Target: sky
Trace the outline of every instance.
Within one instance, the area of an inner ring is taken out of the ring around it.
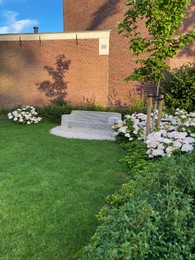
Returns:
[[[36,26],[39,28],[39,32],[63,32],[63,13],[62,0],[4,0],[0,0],[0,34],[21,33],[33,33],[33,27]]]

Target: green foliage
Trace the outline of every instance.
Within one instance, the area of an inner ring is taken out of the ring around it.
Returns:
[[[66,104],[58,105],[60,104],[56,104],[54,105],[48,105],[41,107],[36,107],[36,109],[38,113],[41,117],[50,121],[57,122],[55,123],[60,123],[61,119],[61,115],[64,114],[68,114],[72,112],[73,106],[70,104]]]
[[[173,70],[171,74],[167,79],[165,85],[162,89],[163,94],[164,92],[165,99],[165,103],[168,108],[177,108],[184,109],[189,112],[194,111],[195,107],[195,64],[189,64],[184,66],[179,70]]]
[[[149,159],[146,153],[146,144],[143,142],[135,139],[134,141],[123,143],[122,146],[127,152],[126,156],[123,159],[119,160],[123,163],[127,164],[130,169],[130,172],[134,174],[137,172],[146,168],[149,167],[150,163],[153,163],[154,159],[153,161]]]
[[[21,108],[21,106],[16,106],[18,107],[12,107],[11,109],[9,108],[0,108],[0,115],[6,115],[7,117],[7,115],[10,111],[11,110],[15,110],[19,108]]]
[[[139,92],[136,88],[132,88],[130,92],[129,93],[129,97],[130,109],[134,112],[138,112],[146,110],[146,97],[143,89],[140,91]]]
[[[96,111],[117,112],[122,114],[122,116],[127,115],[125,114],[130,114],[136,111],[137,112],[145,112],[146,110],[146,108],[141,106],[136,110],[131,108],[126,107],[128,108],[123,107],[119,108],[111,107],[113,108],[107,107],[103,107],[95,104],[83,105],[77,105],[77,106],[70,103],[63,103],[59,104],[56,104],[48,105],[41,107],[36,107],[36,109],[38,113],[42,118],[47,119],[54,122],[59,123],[61,122],[61,116],[64,114],[70,114],[72,110],[81,110]]]
[[[123,35],[129,39],[130,49],[135,57],[144,54],[148,54],[146,58],[137,59],[136,63],[140,63],[140,67],[136,68],[132,74],[126,78],[126,80],[151,81],[157,83],[162,79],[164,79],[164,71],[170,70],[166,62],[170,58],[171,58],[181,49],[192,42],[195,35],[195,30],[189,33],[181,36],[178,32],[179,27],[182,25],[182,21],[186,14],[189,3],[190,5],[190,0],[138,0],[128,0],[126,4],[129,7],[124,16],[124,20],[119,25],[119,33],[123,33]],[[144,24],[149,37],[148,37],[140,31],[139,24],[140,20],[145,20]]]
[[[152,164],[148,168],[136,173],[133,177],[129,179],[128,183],[124,184],[121,190],[107,198],[107,204],[100,212],[98,216],[101,225],[98,228],[90,244],[83,249],[80,259],[149,259],[153,260],[160,259],[194,259],[193,249],[195,242],[194,210],[195,190],[195,179],[194,170],[195,164],[194,155],[188,154],[178,157],[164,158]]]
[[[120,134],[120,131],[116,137],[116,141],[123,146],[125,146],[125,144],[128,145],[129,138],[128,140],[125,135],[123,135],[125,134],[121,132]],[[122,125],[126,127],[127,127],[130,132],[133,132],[134,129],[132,120],[128,118],[128,119],[125,120],[125,124]],[[115,124],[114,129],[113,130],[118,132],[118,130],[119,129],[115,128],[117,125],[116,126]]]
[[[141,96],[141,99],[139,99],[137,94],[135,94],[133,98],[137,101],[130,107],[104,107],[99,105],[95,103],[91,103],[78,105],[73,105],[73,104],[58,100],[53,104],[47,105],[40,107],[35,107],[40,117],[42,117],[42,118],[59,124],[61,121],[61,116],[64,114],[70,114],[72,110],[80,110],[97,111],[116,112],[121,113],[123,118],[126,114],[131,114],[135,112],[146,112],[146,109],[144,96]],[[0,115],[4,115],[7,116],[7,114],[11,111],[15,110],[23,107],[21,105],[7,109],[0,109]]]

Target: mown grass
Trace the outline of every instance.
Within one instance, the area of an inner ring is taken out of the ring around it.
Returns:
[[[0,259],[73,259],[76,252],[82,247],[89,242],[90,237],[94,234],[97,224],[95,216],[103,205],[105,196],[112,193],[120,188],[121,184],[126,181],[126,174],[127,168],[123,165],[119,163],[119,159],[123,157],[126,153],[115,142],[107,141],[101,141],[66,139],[49,134],[49,130],[54,126],[52,123],[42,123],[38,125],[18,125],[11,121],[4,120],[0,120]]]

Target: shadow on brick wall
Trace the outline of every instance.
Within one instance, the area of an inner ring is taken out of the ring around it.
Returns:
[[[131,102],[136,102],[136,99],[140,99],[137,97],[147,97],[148,94],[156,95],[156,86],[151,82],[142,82],[140,83],[138,82],[132,86],[131,87],[131,82],[129,82],[129,91],[126,93],[121,95],[120,90],[118,92],[116,89],[112,89],[109,94],[108,96],[108,100],[109,106],[114,107],[129,107],[129,106]]]
[[[193,0],[188,11],[186,16],[183,21],[183,25],[180,31],[180,33],[185,33],[192,30],[194,28],[195,24],[195,1]]]
[[[0,108],[4,109],[5,108],[12,108],[16,106],[17,105],[19,104],[16,104],[15,97],[13,97],[11,93],[0,93]]]
[[[88,30],[94,30],[98,28],[98,26],[99,26],[104,23],[105,20],[109,17],[117,13],[117,6],[120,1],[121,0],[106,0],[106,1],[97,11],[93,13],[93,17],[91,23],[87,29]]]
[[[187,34],[186,33],[193,30],[195,26],[195,0],[193,0],[187,13],[187,14],[186,18],[184,18],[182,27],[181,28],[179,31],[179,33],[183,34]],[[181,58],[182,56],[191,57],[192,57],[193,61],[194,62],[195,62],[195,58],[194,60],[195,54],[195,42],[194,40],[193,44],[189,45],[179,52],[178,57]]]
[[[60,55],[56,57],[56,60],[55,67],[51,67],[46,65],[44,68],[48,73],[52,80],[46,80],[35,84],[38,86],[38,90],[45,94],[49,99],[51,103],[55,103],[57,102],[64,101],[65,98],[67,94],[67,81],[65,81],[65,74],[69,68],[70,62],[70,60],[66,60],[64,55]]]

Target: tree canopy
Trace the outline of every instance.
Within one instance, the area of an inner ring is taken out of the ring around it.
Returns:
[[[134,69],[133,73],[126,77],[126,81],[132,80],[143,81],[151,81],[157,84],[157,95],[158,93],[160,79],[164,79],[164,72],[170,69],[167,64],[167,60],[173,57],[177,52],[193,42],[195,35],[195,30],[184,34],[179,33],[179,29],[182,25],[182,22],[186,14],[191,1],[189,0],[129,0],[126,2],[127,10],[124,16],[124,20],[118,24],[119,32],[129,39],[129,49],[132,51],[133,55],[138,57],[135,62],[141,66]],[[138,24],[142,19],[148,35],[144,37],[144,36],[140,31]],[[147,57],[142,58],[142,54],[147,54]]]

